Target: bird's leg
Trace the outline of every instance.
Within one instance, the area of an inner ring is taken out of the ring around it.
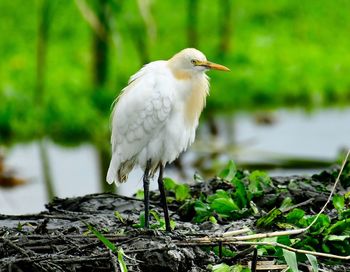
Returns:
[[[151,166],[151,160],[148,160],[146,164],[146,166],[143,178],[144,192],[144,197],[145,215],[145,228],[148,229],[149,227],[149,173]]]
[[[162,206],[164,211],[164,215],[166,228],[166,231],[170,232],[171,231],[169,215],[168,210],[166,199],[165,191],[164,187],[163,178],[163,173],[164,167],[161,162],[159,165],[159,171],[158,184],[160,193],[161,201]]]

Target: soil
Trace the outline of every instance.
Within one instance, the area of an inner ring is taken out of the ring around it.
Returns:
[[[220,257],[214,253],[219,244],[215,243],[203,246],[195,243],[191,243],[191,239],[201,237],[219,235],[225,232],[248,227],[258,232],[265,231],[256,228],[256,218],[252,216],[230,222],[219,222],[215,224],[208,222],[197,224],[188,221],[188,213],[184,214],[179,203],[173,202],[170,206],[170,216],[176,223],[175,229],[171,234],[158,230],[145,230],[134,226],[139,223],[139,216],[143,209],[143,200],[108,193],[63,199],[57,198],[46,206],[47,210],[37,214],[13,216],[5,215],[0,215],[0,271],[120,271],[117,254],[112,252],[92,233],[88,231],[87,224],[91,225],[117,246],[122,248],[126,256],[124,260],[129,271],[209,271],[207,266],[224,262],[230,265],[240,263],[245,265],[252,260],[254,248],[246,245],[238,246],[229,245],[230,249],[239,253],[233,257]],[[292,197],[294,203],[306,203],[308,209],[314,213],[318,211],[327,199],[334,177],[326,172],[308,179],[305,183],[306,178],[297,176],[273,178],[273,183],[278,187],[288,188],[283,193],[276,195],[273,191],[269,192],[257,202],[258,207],[263,207],[266,211],[282,202],[288,196]],[[217,178],[207,181],[191,185],[191,194],[195,195],[200,193],[209,194],[214,192],[219,188],[226,189],[233,185]],[[320,266],[327,271],[350,271],[350,265],[345,263],[329,266],[326,261]],[[152,192],[150,208],[162,214],[162,210],[159,204],[159,196],[157,192]],[[122,219],[114,214],[118,211]],[[327,188],[320,192],[319,187]],[[309,271],[304,267],[300,268],[304,271]]]

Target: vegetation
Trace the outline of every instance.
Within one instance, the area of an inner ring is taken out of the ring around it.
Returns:
[[[25,3],[16,0],[0,2],[0,21],[3,37],[0,41],[0,133],[0,141],[30,140],[44,134],[55,140],[66,143],[76,143],[82,141],[102,142],[107,136],[110,105],[129,78],[142,64],[151,60],[167,58],[184,47],[195,46],[205,52],[209,58],[233,68],[230,75],[212,74],[212,90],[207,112],[266,106],[299,105],[303,107],[350,102],[350,80],[346,73],[350,67],[350,58],[347,52],[350,41],[347,37],[350,21],[347,11],[350,3],[344,0],[330,1],[235,1],[227,0],[215,1],[125,1],[75,1],[39,0]],[[92,24],[88,13],[81,8],[83,2],[101,23],[97,25]]]
[[[208,220],[212,226],[219,225],[225,225],[235,222],[240,225],[242,221],[246,223],[245,227],[249,226],[252,239],[241,239],[249,245],[256,245],[257,255],[261,258],[274,256],[280,263],[286,263],[290,272],[298,272],[298,266],[306,261],[311,265],[313,271],[318,271],[319,265],[317,254],[331,257],[335,255],[349,257],[350,253],[350,223],[350,193],[335,194],[332,199],[332,204],[326,212],[318,215],[314,214],[320,209],[320,202],[324,202],[324,197],[328,194],[327,184],[335,182],[340,170],[326,171],[314,176],[310,179],[298,180],[286,179],[285,183],[271,179],[266,173],[259,171],[250,172],[238,170],[231,160],[227,166],[219,175],[217,179],[212,180],[208,183],[199,181],[194,185],[179,184],[168,178],[164,181],[169,193],[167,200],[170,206],[180,217],[180,221],[190,221],[196,224],[202,224]],[[239,251],[229,243],[220,249],[216,246],[207,247],[207,252],[213,252],[233,265],[223,263],[207,266],[211,270],[217,272],[228,272],[235,271],[247,272],[252,271],[246,266],[231,260],[241,255]],[[340,176],[340,180],[342,188],[349,188],[350,182],[350,164],[348,161]],[[151,214],[152,229],[165,230],[164,221],[154,209]],[[87,227],[109,248],[115,250],[115,246],[110,244],[104,236],[90,226]],[[144,227],[144,214],[141,213],[138,224],[133,224],[134,228]],[[310,192],[303,196],[300,191],[313,187]],[[201,239],[192,238],[188,241],[200,243]],[[118,211],[118,221],[126,223]],[[272,231],[287,232],[274,236]],[[313,195],[314,199],[298,202],[306,198]],[[174,237],[186,234],[179,231]],[[240,241],[238,236],[230,242]],[[158,194],[153,194],[154,200],[158,198]],[[171,227],[176,230],[174,220]],[[331,260],[325,262],[341,263]],[[297,233],[292,230],[304,230]],[[213,239],[220,237],[216,235]],[[322,197],[317,199],[317,195]]]
[[[136,198],[125,197],[107,193],[88,195],[76,198],[56,199],[47,205],[48,210],[37,215],[1,216],[0,240],[4,246],[0,248],[1,268],[17,267],[30,271],[44,267],[48,269],[53,266],[65,271],[82,270],[90,271],[91,267],[112,270],[119,266],[122,271],[142,271],[146,270],[159,271],[187,271],[191,268],[212,270],[217,272],[240,271],[248,272],[253,266],[246,263],[264,262],[271,266],[296,272],[300,269],[311,271],[349,271],[350,239],[349,233],[350,207],[348,190],[350,186],[350,165],[348,161],[341,175],[331,202],[327,202],[331,191],[330,187],[339,175],[339,166],[308,178],[292,176],[292,177],[273,178],[260,171],[247,172],[237,169],[231,161],[219,176],[205,182],[197,176],[196,182],[190,186],[177,183],[170,179],[165,180],[169,192],[167,200],[171,213],[173,233],[163,233],[164,226],[159,192],[151,192],[151,230],[144,230],[143,201]]]

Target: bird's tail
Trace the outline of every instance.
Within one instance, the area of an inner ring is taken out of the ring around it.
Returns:
[[[106,179],[109,184],[111,184],[115,182],[117,186],[126,181],[128,177],[129,172],[134,168],[135,162],[134,160],[129,160],[122,163],[120,163],[119,159],[114,155],[111,160]]]
[[[118,174],[118,170],[120,166],[120,162],[119,161],[116,157],[117,156],[112,156],[112,157],[108,170],[106,178],[106,180],[109,184],[113,184],[111,183],[115,182],[117,186],[121,183],[119,180]]]

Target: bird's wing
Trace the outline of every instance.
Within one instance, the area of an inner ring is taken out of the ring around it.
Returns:
[[[122,92],[114,106],[112,117],[112,134],[111,139],[113,156],[111,164],[117,168],[123,163],[133,159],[139,153],[164,125],[172,109],[173,84],[167,68],[163,62],[159,61],[146,65],[130,79],[129,84]],[[118,171],[118,169],[113,170]]]

